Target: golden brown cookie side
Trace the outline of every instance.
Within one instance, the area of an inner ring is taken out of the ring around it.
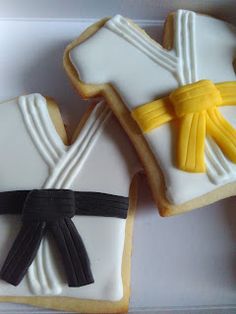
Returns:
[[[59,107],[53,98],[49,97],[46,97],[48,110],[50,116],[56,130],[58,134],[62,140],[65,145],[68,145],[69,143],[68,138],[65,127],[62,117]]]
[[[173,49],[174,43],[174,23],[175,13],[170,13],[167,17],[164,24],[163,38],[162,42],[165,49],[169,50]]]

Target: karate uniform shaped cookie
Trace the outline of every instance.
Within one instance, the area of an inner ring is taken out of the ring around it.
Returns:
[[[136,181],[134,177],[140,170],[139,163],[126,135],[123,131],[107,106],[102,102],[89,109],[79,124],[73,143],[69,146],[65,145],[66,136],[60,114],[55,104],[38,94],[30,94],[0,104],[1,134],[0,139],[1,145],[5,148],[0,157],[1,192],[18,190],[47,189],[69,189],[81,193],[77,203],[79,212],[72,218],[74,224],[82,240],[90,262],[91,271],[94,281],[80,287],[69,287],[62,264],[62,256],[54,248],[57,243],[47,234],[43,238],[36,256],[20,284],[16,287],[2,280],[0,281],[1,301],[24,303],[63,310],[96,313],[126,312],[128,308],[132,228],[136,196]],[[20,215],[1,215],[0,223],[1,233],[0,249],[1,251],[0,266],[2,266],[22,224]],[[104,215],[97,213],[93,215],[104,200],[100,195],[107,195],[107,199],[104,204]],[[88,203],[92,204],[90,209],[83,200],[83,195],[89,190]],[[124,209],[128,200],[126,211],[121,209],[119,202],[124,200]],[[24,212],[28,206],[31,210],[32,202],[24,206]],[[20,255],[15,258],[19,259]]]
[[[179,10],[167,18],[164,35],[164,47],[155,42],[134,23],[119,15],[109,19],[105,19],[91,26],[76,40],[67,47],[64,57],[64,66],[73,84],[84,98],[103,95],[132,141],[144,166],[154,197],[161,214],[165,216],[176,214],[196,208],[235,194],[236,183],[235,134],[236,121],[234,117],[236,112],[235,82],[218,85],[214,85],[211,81],[215,83],[235,80],[233,61],[235,57],[236,39],[235,28],[225,22],[189,11]],[[175,110],[179,94],[183,102],[183,91],[199,98],[197,108],[200,117],[190,110],[193,120],[189,122],[188,110],[191,105],[187,102],[187,106]],[[201,94],[204,89],[203,98],[209,96],[210,101],[202,102]],[[221,130],[226,140],[219,139]],[[155,103],[154,101],[166,96],[171,96]],[[217,112],[217,119],[213,116]],[[156,117],[152,116],[154,110]],[[185,89],[179,88],[186,85]],[[219,129],[215,130],[216,124]]]

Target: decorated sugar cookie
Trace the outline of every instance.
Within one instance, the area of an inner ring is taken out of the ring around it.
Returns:
[[[164,47],[154,41],[141,29],[131,21],[119,15],[109,19],[105,19],[91,26],[76,40],[67,47],[64,58],[65,69],[73,83],[83,97],[91,97],[103,94],[132,141],[144,166],[156,202],[162,215],[172,215],[205,205],[231,195],[235,195],[236,187],[236,116],[236,92],[235,71],[233,65],[236,46],[236,35],[235,28],[227,23],[205,15],[183,10],[179,10],[167,18],[164,35]]]
[[[108,313],[128,311],[132,225],[134,214],[136,194],[136,181],[133,176],[141,169],[127,137],[106,105],[102,102],[89,109],[79,125],[72,144],[67,146],[66,136],[60,114],[55,104],[39,94],[30,94],[0,104],[0,142],[3,149],[0,158],[0,171],[1,177],[0,190],[1,214],[0,225],[1,231],[0,254],[0,301],[24,303],[62,310],[84,312]]]

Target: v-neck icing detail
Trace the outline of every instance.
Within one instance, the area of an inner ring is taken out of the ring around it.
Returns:
[[[146,34],[133,25],[125,18],[120,15],[116,15],[105,23],[104,27],[115,33],[133,45],[145,54],[156,63],[167,69],[167,70],[175,74],[178,70],[178,58],[152,39]]]
[[[51,174],[45,184],[45,188],[51,187],[58,188],[70,188],[72,183],[82,166],[87,157],[90,150],[97,139],[101,133],[106,122],[111,114],[110,110],[108,108],[104,103],[99,103],[95,108],[81,130],[74,143],[70,146],[68,146],[67,151],[62,157],[54,168]]]
[[[20,96],[18,100],[19,106],[27,129],[31,137],[39,152],[51,169],[57,162],[64,153],[65,151],[65,146],[57,132],[53,124],[48,111],[46,99],[42,95],[38,94],[29,94],[31,95]]]
[[[194,12],[183,10],[178,10],[175,16],[175,48],[178,59],[179,58],[181,65],[179,69],[180,73],[179,74],[182,85],[189,84],[198,81],[197,72],[196,47],[195,24],[196,15]]]

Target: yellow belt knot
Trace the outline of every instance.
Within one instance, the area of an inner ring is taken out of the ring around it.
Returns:
[[[202,80],[195,83],[184,86],[177,89],[170,94],[169,98],[175,110],[177,117],[181,117],[187,114],[200,112],[207,109],[215,106],[219,106],[222,102],[222,98],[219,91],[214,84],[210,81],[206,80]]]
[[[217,107],[228,105],[236,105],[236,82],[227,82],[216,84],[208,80],[203,80],[195,83],[186,85],[175,90],[168,96],[150,103],[139,106],[132,111],[132,116],[141,128],[143,132],[149,132],[165,123],[172,121],[173,119],[177,119],[178,131],[177,154],[177,167],[184,171],[195,172],[205,172],[204,150],[206,133],[211,136],[228,158],[236,163],[236,131],[225,119]]]

